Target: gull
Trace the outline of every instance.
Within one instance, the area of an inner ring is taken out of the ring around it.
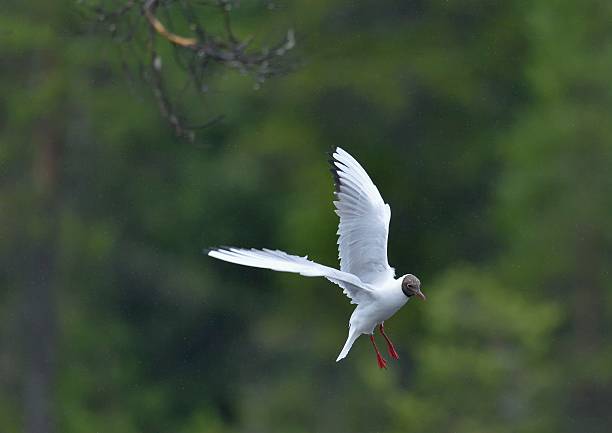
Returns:
[[[379,368],[387,368],[387,362],[376,345],[374,334],[377,327],[386,342],[389,355],[395,359],[400,359],[396,349],[385,332],[384,321],[392,316],[414,296],[425,300],[419,279],[410,273],[395,279],[395,270],[388,264],[387,249],[389,226],[391,213],[389,205],[384,202],[377,188],[361,165],[348,152],[337,146],[330,154],[331,169],[335,183],[335,212],[339,217],[338,239],[340,270],[311,261],[307,256],[302,257],[288,254],[282,251],[267,249],[249,249],[229,247],[212,248],[206,251],[209,256],[236,264],[298,274],[310,277],[324,277],[342,288],[352,304],[357,304],[350,318],[348,338],[335,362],[345,359],[358,336],[364,334],[368,335],[375,351]]]

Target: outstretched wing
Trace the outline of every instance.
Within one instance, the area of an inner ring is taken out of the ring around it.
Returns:
[[[208,250],[207,254],[212,257],[229,262],[247,266],[269,269],[277,271],[297,273],[308,277],[324,277],[343,288],[343,292],[351,299],[351,303],[358,304],[372,293],[371,289],[356,276],[309,260],[305,257],[290,255],[282,251],[265,249],[261,250],[226,247]]]
[[[394,277],[394,269],[389,266],[387,256],[388,229],[391,215],[389,204],[385,204],[378,190],[362,167],[352,156],[338,146],[331,154],[330,162],[335,181],[335,208],[340,220],[338,231],[339,258],[341,271],[358,276],[360,280],[366,283],[372,283],[378,280]]]

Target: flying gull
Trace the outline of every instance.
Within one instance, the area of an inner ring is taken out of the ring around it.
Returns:
[[[311,277],[324,277],[341,287],[352,303],[357,305],[350,318],[348,337],[336,361],[346,357],[356,339],[362,334],[369,335],[380,368],[386,368],[387,362],[378,349],[374,337],[376,326],[386,341],[389,354],[393,359],[399,359],[399,355],[385,331],[384,322],[399,310],[413,296],[426,300],[420,288],[420,280],[414,275],[408,273],[396,279],[394,269],[388,265],[387,248],[389,225],[391,213],[389,205],[384,202],[378,190],[362,166],[346,151],[337,146],[331,154],[330,162],[335,181],[335,211],[339,218],[338,238],[340,270],[313,262],[307,258],[288,254],[282,251],[266,249],[248,249],[228,247],[214,248],[207,251],[209,256],[232,263],[248,266],[295,273]]]

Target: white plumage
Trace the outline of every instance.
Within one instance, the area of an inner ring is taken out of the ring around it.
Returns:
[[[365,171],[355,159],[341,148],[337,148],[330,163],[335,167],[336,190],[335,211],[340,218],[338,233],[339,254],[341,270],[358,276],[364,283],[370,283],[394,277],[394,269],[390,267],[387,261],[387,248],[388,230],[391,214],[389,205],[385,204],[378,190]]]
[[[305,257],[290,255],[282,251],[265,249],[260,250],[254,249],[228,248],[211,249],[208,253],[211,257],[234,263],[254,267],[269,269],[277,271],[297,273],[304,276],[317,277],[324,277],[337,284],[344,289],[343,291],[352,301],[352,303],[358,303],[372,290],[366,285],[355,275],[348,273],[310,261]]]
[[[294,256],[281,251],[265,249],[218,248],[209,250],[208,255],[218,259],[242,265],[294,273],[311,277],[323,277],[340,286],[356,307],[349,321],[349,336],[336,361],[345,358],[357,337],[362,334],[369,334],[376,351],[379,367],[384,368],[386,364],[374,342],[373,335],[376,326],[380,325],[381,334],[385,337],[390,355],[395,358],[399,358],[391,342],[384,332],[383,323],[405,304],[413,294],[425,299],[420,289],[420,280],[409,273],[397,279],[387,260],[387,249],[388,231],[391,213],[389,205],[385,204],[378,190],[360,164],[349,154],[341,148],[336,148],[330,160],[336,183],[334,206],[340,219],[338,231],[340,270],[316,263],[305,257]]]

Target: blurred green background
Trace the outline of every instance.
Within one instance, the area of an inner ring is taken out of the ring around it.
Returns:
[[[272,39],[293,26],[297,37],[295,72],[269,80],[257,91],[249,77],[219,73],[211,77],[210,92],[201,102],[185,101],[188,110],[225,115],[224,121],[199,132],[193,144],[175,137],[146,87],[130,84],[118,60],[116,42],[82,18],[75,3],[4,0],[0,20],[0,432],[161,432],[196,433],[417,432],[421,433],[608,432],[612,430],[612,275],[612,2],[607,0],[469,1],[421,0],[288,0],[272,11],[244,1],[237,12],[236,33]],[[351,307],[338,288],[324,280],[238,267],[208,258],[200,251],[215,244],[277,248],[331,265],[337,264],[331,178],[324,153],[338,144],[363,163],[392,209],[389,260],[399,274],[413,272],[421,278],[428,302],[412,302],[385,324],[402,357],[380,372],[368,340],[359,338],[346,361],[333,362],[344,342]]]

